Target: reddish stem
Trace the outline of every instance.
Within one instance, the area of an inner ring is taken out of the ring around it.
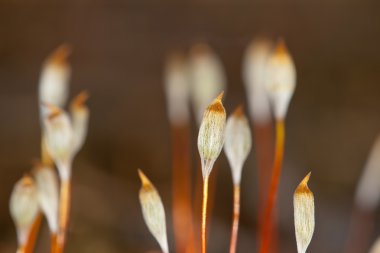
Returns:
[[[268,196],[267,201],[264,212],[263,225],[261,231],[261,244],[259,252],[262,253],[269,253],[269,249],[271,241],[271,236],[274,216],[273,211],[275,207],[277,196],[278,189],[281,173],[282,164],[284,152],[285,133],[285,129],[283,120],[276,120],[276,136],[275,157],[273,167],[270,187]]]

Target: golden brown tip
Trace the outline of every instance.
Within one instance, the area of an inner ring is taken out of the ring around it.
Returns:
[[[222,100],[224,93],[224,91],[222,91],[214,100],[208,107],[207,110],[210,111],[216,112],[220,112],[224,113],[225,111],[224,106],[223,108]]]
[[[190,55],[195,56],[200,56],[207,55],[213,52],[212,51],[211,47],[208,44],[204,43],[198,43],[191,47],[190,51]]]
[[[238,117],[243,117],[244,115],[244,111],[243,107],[244,108],[243,104],[241,104],[237,106],[233,113],[233,116]]]
[[[223,91],[217,96],[216,100],[222,101],[224,95],[224,91]]]
[[[34,184],[34,182],[32,178],[32,177],[27,174],[26,174],[22,177],[21,182],[21,184],[24,186],[30,186]]]
[[[170,65],[176,65],[182,63],[186,60],[186,58],[183,52],[179,50],[171,50],[173,51],[169,52],[167,59],[167,64]]]
[[[308,187],[308,185],[307,185],[311,175],[311,172],[309,172],[300,183],[297,188],[296,190],[296,194],[297,193],[309,192],[310,191]]]
[[[65,64],[65,63],[67,59],[70,55],[72,50],[71,46],[68,44],[64,43],[54,50],[49,57],[49,61],[55,64],[61,65],[59,64]]]
[[[62,110],[58,107],[51,104],[45,102],[41,102],[41,104],[42,106],[47,108],[49,111],[47,118],[50,120],[51,120],[58,116],[62,113]]]
[[[277,42],[275,49],[275,54],[278,55],[287,55],[288,53],[288,52],[284,39],[280,38]]]
[[[306,185],[307,185],[307,184],[309,180],[311,175],[311,171],[310,171],[301,182],[301,184]]]
[[[81,92],[72,100],[71,105],[72,108],[77,108],[81,107],[85,104],[89,97],[89,93],[85,90]]]
[[[43,166],[43,164],[40,159],[34,158],[36,159],[32,159],[31,164],[33,168],[33,170],[37,170],[42,168]]]
[[[150,186],[151,184],[151,182],[150,181],[142,171],[141,169],[138,169],[138,173],[143,186]]]

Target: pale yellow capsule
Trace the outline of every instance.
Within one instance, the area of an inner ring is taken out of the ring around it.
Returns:
[[[29,176],[25,176],[17,182],[14,187],[11,195],[10,202],[10,213],[13,220],[16,226],[18,241],[19,246],[23,246],[27,241],[31,228],[36,217],[39,211],[39,205],[38,201],[37,190],[34,180]]]
[[[69,86],[69,82],[71,74],[71,68],[69,63],[67,59],[70,54],[71,50],[70,46],[64,44],[59,47],[54,51],[48,57],[43,64],[39,82],[39,97],[40,103],[48,103],[60,107],[64,107],[67,101]]]
[[[71,176],[71,169],[72,161],[74,153],[73,151],[74,135],[72,125],[69,117],[66,112],[57,107],[50,105],[45,105],[46,115],[43,120],[45,132],[46,143],[47,151],[54,161],[58,168],[59,173],[62,180],[68,180]]]
[[[360,208],[369,212],[373,211],[378,207],[380,200],[380,186],[379,182],[380,176],[380,134],[375,141],[372,148],[369,156],[366,163],[357,187],[355,197],[355,204]]]
[[[90,113],[88,107],[86,106],[86,102],[89,96],[87,92],[83,91],[76,96],[72,101],[70,105],[70,110],[72,122],[73,135],[73,154],[76,155],[84,144],[87,136],[88,128],[89,117]]]
[[[216,97],[221,90],[226,90],[226,79],[222,63],[217,54],[206,44],[201,43],[193,46],[190,51],[189,68],[191,85],[190,85],[193,110],[195,114],[197,122],[200,126],[203,114],[206,108],[212,99]]]
[[[189,68],[185,56],[180,52],[173,52],[168,58],[165,68],[164,82],[167,105],[168,116],[171,124],[180,126],[188,123],[190,116],[189,99],[190,101],[190,91]]]
[[[38,198],[41,209],[45,216],[48,222],[49,228],[52,233],[58,233],[58,212],[59,194],[59,190],[58,179],[56,173],[54,169],[48,166],[40,164],[36,164],[33,171],[34,176],[38,192]]]
[[[311,171],[301,182],[295,191],[294,196],[294,218],[295,230],[297,246],[298,253],[305,253],[311,241],[314,232],[315,222],[315,215],[314,198],[313,194],[310,190],[307,185],[311,174]]]
[[[232,173],[234,185],[240,185],[242,171],[243,165],[248,156],[251,149],[252,143],[251,138],[252,140],[249,124],[247,119],[243,112],[242,106],[239,106],[232,115],[228,117],[226,125],[225,134],[225,139],[224,150],[230,166]]]
[[[249,105],[250,112],[255,123],[262,124],[267,124],[271,119],[271,115],[270,102],[267,93],[265,85],[266,74],[266,70],[267,62],[272,50],[272,41],[264,38],[254,39],[247,49],[244,57],[243,68],[243,78],[247,96],[247,101]]]
[[[223,91],[207,108],[204,113],[198,136],[198,150],[201,158],[202,168],[202,173],[204,178],[208,176],[212,169],[213,165],[218,157],[223,147],[225,136],[226,113],[222,103]]]
[[[146,224],[149,230],[158,242],[161,248],[164,253],[169,253],[166,226],[166,220],[164,207],[161,199],[158,192],[154,186],[141,170],[139,168],[138,173],[141,180],[142,184],[139,195],[143,216]]]
[[[283,120],[286,116],[289,104],[294,92],[296,85],[296,70],[292,58],[287,49],[284,42],[281,39],[277,44],[275,49],[269,58],[266,68],[266,89],[272,105],[272,107],[276,120]]]

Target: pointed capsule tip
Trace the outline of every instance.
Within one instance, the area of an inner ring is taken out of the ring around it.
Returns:
[[[72,46],[67,43],[63,43],[53,51],[49,58],[49,61],[59,65],[64,64],[67,60],[67,59],[70,55],[72,51]]]
[[[223,91],[216,97],[216,101],[217,100],[221,102],[223,98],[224,94],[224,91]]]
[[[224,91],[222,91],[214,100],[208,107],[207,110],[210,111],[216,112],[225,113],[225,110],[222,103],[222,99],[224,94]]]
[[[244,108],[243,104],[241,104],[237,106],[233,113],[233,116],[237,117],[241,117],[244,116]]]
[[[303,179],[298,186],[296,190],[298,192],[303,191],[308,189],[308,185],[307,185],[311,175],[311,172],[309,172]]]
[[[143,186],[150,185],[151,185],[151,182],[150,181],[142,171],[141,169],[138,169],[138,173]]]
[[[303,184],[307,184],[309,180],[311,175],[311,170],[305,177],[302,181]]]
[[[34,182],[32,178],[29,174],[24,174],[21,180],[21,184],[24,186],[30,186],[34,184]]]
[[[213,52],[212,51],[211,47],[207,44],[203,42],[201,43],[199,43],[192,46],[190,50],[190,55],[193,56],[201,56],[208,55]]]
[[[89,94],[87,90],[83,90],[85,91],[80,92],[73,100],[71,104],[72,107],[75,108],[81,107],[85,104],[89,97]]]
[[[283,38],[279,38],[277,42],[275,48],[275,54],[280,55],[287,55],[288,53],[288,52],[285,42]]]

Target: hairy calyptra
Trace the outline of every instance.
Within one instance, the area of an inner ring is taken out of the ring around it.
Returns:
[[[149,230],[158,242],[161,248],[164,253],[169,253],[168,245],[166,227],[166,223],[165,212],[163,204],[158,192],[154,186],[141,170],[139,168],[138,173],[142,183],[142,186],[140,190],[139,197],[143,215],[145,222]]]
[[[315,222],[315,215],[314,196],[307,184],[309,180],[311,173],[309,173],[301,182],[294,192],[293,202],[294,206],[294,217],[295,231],[297,246],[298,253],[305,253],[311,241],[314,232]]]

